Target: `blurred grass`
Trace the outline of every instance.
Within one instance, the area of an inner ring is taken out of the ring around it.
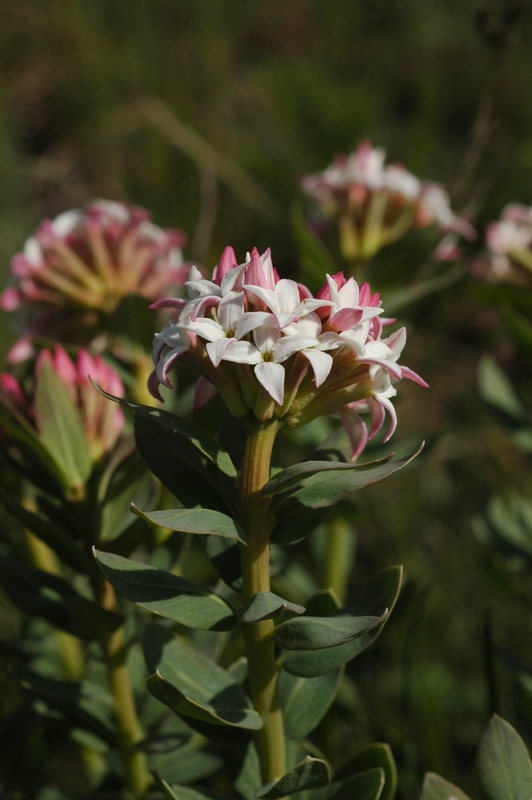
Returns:
[[[478,214],[480,227],[510,201],[532,203],[532,78],[530,2],[484,3],[488,16],[483,35],[478,32],[478,3],[471,0],[366,0],[325,3],[316,0],[258,3],[230,0],[6,0],[0,11],[0,278],[4,284],[10,259],[41,219],[101,196],[148,206],[158,225],[183,228],[192,242],[186,257],[202,258],[210,268],[228,243],[241,255],[254,245],[271,248],[279,272],[296,273],[295,250],[288,215],[302,174],[324,168],[336,152],[349,150],[365,137],[420,176],[455,186],[455,204]],[[421,465],[388,485],[368,489],[360,501],[367,514],[361,532],[354,588],[383,566],[404,561],[409,582],[403,601],[376,650],[356,662],[353,674],[368,697],[376,694],[371,719],[344,721],[345,730],[361,744],[368,735],[390,741],[402,769],[402,797],[415,797],[423,769],[437,770],[472,791],[472,756],[490,709],[483,657],[485,619],[502,600],[497,579],[486,567],[486,552],[471,534],[470,517],[482,509],[492,489],[515,484],[521,463],[475,393],[475,369],[481,349],[498,346],[496,335],[477,321],[467,285],[461,284],[412,308],[407,362],[430,381],[428,393],[411,386],[401,391],[398,437],[430,435],[435,441]],[[511,606],[501,612],[496,635],[506,641],[527,626],[527,609]],[[405,281],[417,260],[416,242],[405,241],[399,254]],[[505,678],[501,712],[515,715],[520,698]],[[0,318],[0,356],[14,337],[6,314]],[[523,7],[514,24],[503,25],[502,15]],[[372,270],[372,284],[379,288],[378,270]],[[389,272],[391,251],[381,261]]]

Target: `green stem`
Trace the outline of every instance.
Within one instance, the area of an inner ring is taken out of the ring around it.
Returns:
[[[270,591],[270,578],[269,574],[270,548],[269,540],[271,528],[267,508],[267,500],[259,494],[269,478],[271,454],[275,437],[282,423],[275,419],[264,422],[255,419],[249,426],[243,463],[241,481],[242,521],[247,537],[247,547],[241,546],[241,556],[243,575],[243,598],[246,602],[257,593]],[[254,705],[263,720],[263,728],[256,734],[255,743],[260,761],[262,780],[266,783],[283,776],[286,772],[284,728],[277,688],[278,670],[275,660],[272,620],[264,620],[243,625],[243,633],[248,663],[250,687]]]
[[[346,599],[348,579],[352,567],[356,540],[353,528],[341,514],[335,514],[331,518],[328,529],[324,575],[324,589],[331,588],[343,605]]]
[[[141,800],[146,794],[152,782],[144,753],[134,748],[143,737],[142,729],[138,720],[128,667],[126,661],[127,651],[122,627],[107,636],[101,642],[106,665],[109,689],[114,702],[114,714],[118,732],[119,750],[125,774],[127,788],[133,800]],[[114,590],[106,581],[101,602],[103,607],[114,610]]]

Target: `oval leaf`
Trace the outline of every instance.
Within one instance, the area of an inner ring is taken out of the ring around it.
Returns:
[[[236,613],[242,622],[251,623],[261,620],[286,618],[305,613],[305,607],[285,600],[271,592],[258,592],[249,601],[237,609]]]
[[[269,800],[275,800],[306,789],[316,789],[330,784],[331,776],[329,766],[325,761],[307,756],[304,760],[281,778],[262,786],[256,794],[256,798],[265,798]]]
[[[180,577],[145,564],[139,563],[115,554],[94,550],[95,557],[101,570],[109,582],[123,595],[140,607],[186,626],[206,630],[226,630],[234,627],[237,621],[229,604],[218,594],[206,588]]]
[[[278,472],[266,483],[261,492],[264,495],[269,495],[300,487],[304,479],[312,477],[326,471],[337,471],[362,472],[371,470],[378,466],[386,464],[393,458],[393,453],[383,458],[374,461],[361,464],[357,463],[348,463],[337,461],[320,460],[312,461],[304,461],[293,465]]]
[[[156,672],[147,679],[147,687],[151,694],[157,699],[175,712],[202,722],[220,726],[227,726],[243,728],[247,730],[259,730],[263,724],[260,715],[252,709],[244,707],[234,707],[221,702],[217,706],[199,703],[186,696],[160,674]]]
[[[214,464],[221,471],[229,477],[237,477],[237,471],[228,453],[222,449],[217,441],[199,426],[179,416],[158,408],[130,402],[107,393],[93,381],[92,382],[96,389],[104,396],[109,399],[133,410],[135,415],[142,416],[147,422],[148,427],[152,429],[156,426],[170,431],[188,442],[200,453]]]
[[[278,683],[280,700],[283,714],[285,733],[288,738],[298,741],[308,736],[317,726],[334,700],[342,673],[341,668],[319,677],[308,679],[291,675],[285,671],[281,670]]]
[[[402,580],[402,567],[392,567],[382,572],[371,581],[357,598],[350,604],[344,608],[356,615],[380,614],[383,608],[388,608],[388,615],[381,624],[356,639],[340,646],[316,651],[285,651],[281,656],[282,667],[292,674],[304,677],[313,677],[322,675],[353,659],[371,645],[380,634],[398,598]],[[319,611],[318,595],[309,602],[309,607],[316,607],[315,615],[323,615]],[[333,598],[328,599],[324,594],[322,601],[324,610],[332,608]]]
[[[173,509],[148,512],[142,511],[131,503],[131,510],[138,516],[157,525],[174,531],[194,534],[213,535],[235,540],[242,544],[246,544],[244,531],[235,520],[225,514],[209,509]]]
[[[388,615],[387,609],[381,617],[369,616],[356,617],[347,615],[328,617],[315,617],[305,616],[293,619],[281,624],[275,629],[273,637],[276,645],[287,650],[300,650],[311,651],[334,647],[347,643],[361,636],[383,622]]]
[[[369,800],[382,800],[383,796],[383,790],[385,786],[385,774],[382,768],[373,768],[349,777],[341,782],[337,791],[330,793],[328,800]]]
[[[471,800],[468,796],[457,787],[434,773],[426,773],[422,788],[422,795],[421,800]]]
[[[393,800],[397,787],[397,770],[394,758],[391,749],[388,744],[382,743],[373,743],[361,751],[345,765],[338,770],[336,774],[337,779],[377,768],[381,768],[385,780],[380,796],[380,800]]]
[[[525,744],[515,729],[507,722],[498,716],[494,715],[482,737],[477,758],[477,764],[480,781],[486,795],[491,800],[530,800],[532,789],[532,764]]]
[[[151,681],[150,689],[165,705],[169,705],[193,727],[205,735],[213,738],[220,735],[221,727],[239,729],[244,731],[257,730],[263,725],[260,716],[252,709],[250,699],[229,673],[190,647],[181,643],[167,630],[158,625],[146,625],[143,637],[145,659],[149,671],[160,675]]]

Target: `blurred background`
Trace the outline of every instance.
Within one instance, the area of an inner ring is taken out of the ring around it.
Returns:
[[[471,217],[480,235],[475,247],[481,249],[484,226],[509,202],[532,203],[532,6],[525,0],[443,0],[273,1],[249,3],[243,0],[4,0],[0,12],[0,284],[6,284],[10,259],[41,220],[100,197],[146,206],[159,226],[182,228],[190,239],[184,255],[212,269],[225,245],[232,244],[241,262],[247,249],[271,247],[278,272],[295,276],[299,262],[290,220],[291,208],[302,201],[298,183],[303,174],[324,169],[337,152],[349,152],[364,138],[421,178],[442,182],[450,191],[454,209]],[[428,380],[431,388],[401,387],[396,450],[402,452],[427,437],[428,447],[418,466],[360,494],[356,566],[351,586],[360,586],[382,567],[404,562],[407,580],[402,600],[377,648],[353,663],[353,694],[338,705],[336,741],[389,741],[399,764],[401,798],[417,797],[424,770],[436,771],[475,794],[474,753],[491,711],[498,710],[532,742],[530,625],[532,606],[527,548],[509,553],[490,544],[484,517],[492,496],[530,495],[529,453],[516,447],[512,436],[517,422],[485,401],[489,375],[480,393],[476,373],[484,354],[491,353],[531,407],[530,352],[519,348],[501,325],[498,306],[467,275],[440,293],[410,304],[399,316],[410,332],[404,361]],[[423,232],[416,232],[369,267],[373,289],[407,285],[426,254]],[[6,313],[0,317],[0,348],[4,354],[15,336]]]

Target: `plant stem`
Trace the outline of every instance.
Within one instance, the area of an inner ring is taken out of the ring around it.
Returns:
[[[327,539],[323,585],[325,589],[331,588],[343,605],[346,597],[349,574],[352,567],[356,540],[353,528],[343,516],[337,513],[331,517],[327,534]]]
[[[142,729],[138,720],[128,667],[126,662],[127,650],[124,639],[123,628],[120,628],[104,638],[101,642],[106,665],[109,689],[114,701],[114,713],[118,731],[119,750],[126,778],[126,784],[132,798],[139,800],[144,797],[151,783],[151,779],[145,754],[134,747],[143,737]],[[114,591],[110,584],[105,582],[101,599],[101,605],[109,610],[115,610],[115,600]]]
[[[255,420],[249,424],[241,478],[242,523],[247,536],[247,547],[241,545],[241,554],[243,577],[243,598],[246,602],[257,593],[270,591],[270,578],[269,574],[270,548],[269,540],[271,528],[267,507],[267,499],[259,494],[269,478],[270,462],[273,444],[281,423],[274,418],[264,422]],[[262,780],[266,783],[283,776],[286,772],[284,728],[277,688],[278,669],[275,662],[272,620],[264,620],[243,625],[243,633],[248,662],[249,678],[254,706],[263,719],[263,728],[256,733],[255,742],[261,768]]]

